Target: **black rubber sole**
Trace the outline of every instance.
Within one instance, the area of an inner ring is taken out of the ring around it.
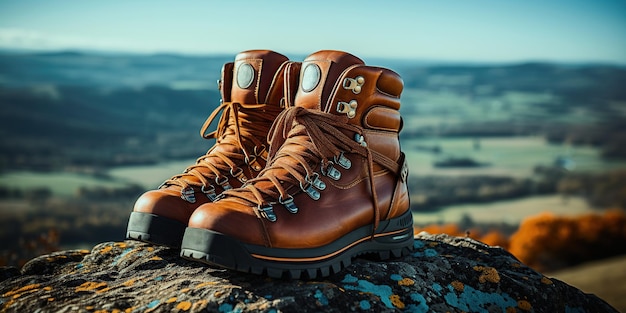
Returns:
[[[409,254],[413,248],[413,227],[411,211],[402,216],[381,222],[372,240],[372,226],[368,225],[355,230],[327,245],[316,248],[294,249],[269,248],[264,246],[252,245],[243,243],[226,235],[205,229],[193,228],[186,228],[181,247],[181,257],[187,259],[245,272],[264,275],[274,278],[286,278],[295,279],[306,278],[311,279],[327,276],[338,273],[352,263],[352,259],[360,255],[372,254],[382,260],[392,257],[399,257]]]
[[[132,239],[159,245],[171,247],[180,247],[183,237],[185,229],[187,225],[178,221],[153,214],[138,212],[132,212],[129,218],[126,237],[128,239]]]

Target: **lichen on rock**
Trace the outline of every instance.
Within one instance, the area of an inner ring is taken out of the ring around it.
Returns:
[[[14,268],[0,268],[0,307],[6,312],[59,311],[111,312],[116,311],[143,312],[344,312],[352,311],[397,312],[618,312],[604,301],[593,295],[587,294],[554,278],[549,278],[524,265],[503,249],[486,245],[472,239],[422,233],[415,237],[413,254],[402,258],[383,261],[360,258],[344,270],[323,280],[280,280],[211,267],[180,258],[176,249],[155,246],[137,241],[107,242],[95,246],[91,251],[79,250],[62,251],[38,257],[30,261],[19,271]]]

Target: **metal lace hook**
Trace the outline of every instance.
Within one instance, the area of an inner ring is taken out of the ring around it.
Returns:
[[[210,189],[206,189],[206,187],[208,186],[204,185],[201,187],[201,191],[210,199],[208,200],[212,201],[212,202],[216,200],[217,196],[215,189],[216,188],[212,185],[207,185],[211,188]]]
[[[281,204],[291,213],[297,213],[298,211],[299,210],[297,206],[295,205],[293,196],[289,195],[289,196],[285,201],[282,197],[282,195],[280,195],[278,201]]]

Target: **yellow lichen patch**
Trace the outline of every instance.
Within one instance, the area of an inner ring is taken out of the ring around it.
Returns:
[[[77,252],[80,254],[88,254],[92,251],[86,249],[82,249]]]
[[[40,286],[40,284],[31,284],[22,287],[16,290],[10,291],[3,294],[3,297],[8,297],[12,296],[16,294],[22,293],[24,292],[37,290]]]
[[[136,280],[137,279],[132,278],[134,279],[131,279],[121,284],[124,286],[127,287],[133,286]]]
[[[222,296],[224,293],[224,291],[218,290],[219,291],[215,291],[214,296],[214,297],[218,298]]]
[[[12,299],[8,300],[10,301],[5,302],[2,308],[5,312],[6,310],[6,309],[10,307],[14,304],[16,303],[16,301]]]
[[[103,248],[102,248],[100,252],[102,254],[106,254],[111,251],[113,247],[111,246],[107,246]]]
[[[519,300],[518,303],[518,307],[523,310],[528,311],[532,310],[532,306],[528,301],[524,300]]]
[[[154,251],[154,247],[147,247],[147,251],[150,252]]]
[[[215,285],[218,283],[216,282],[204,282],[202,283],[201,283],[195,286],[195,288],[200,288],[211,285]]]
[[[134,311],[135,309],[135,307],[131,307],[124,310],[125,313],[130,313]]]
[[[95,289],[98,289],[107,287],[107,284],[104,282],[86,282],[80,285],[81,286],[76,287],[75,292],[87,291],[91,291]]]
[[[181,289],[180,292],[181,293],[185,293],[190,291],[190,288],[183,288],[185,289]]]
[[[184,311],[186,311],[190,309],[192,305],[192,303],[188,301],[183,301],[179,303],[178,303],[176,307],[178,309]]]
[[[118,242],[114,243],[114,246],[121,248],[126,248],[127,246],[128,245],[124,242]]]
[[[52,289],[52,287],[51,286],[47,286],[42,289],[46,291],[51,291]]]
[[[149,259],[152,261],[158,261],[163,260],[161,257],[157,256],[153,256],[153,257]]]
[[[543,276],[541,280],[541,283],[548,285],[550,285],[554,283],[548,278],[544,276]]]
[[[198,301],[197,300],[194,304],[193,302],[192,308],[195,310],[197,310],[207,305],[207,300],[203,299],[202,299]]]
[[[500,279],[500,277],[496,269],[492,267],[474,266],[473,269],[477,271],[481,271],[482,272],[480,276],[479,277],[479,282],[481,283],[490,282],[495,283],[499,283]]]
[[[94,310],[94,306],[86,306],[85,309],[90,311],[93,310]]]
[[[403,286],[411,286],[415,284],[415,281],[409,278],[404,278],[399,281],[398,280],[398,285]]]
[[[458,281],[453,281],[450,283],[453,288],[458,291],[461,292],[464,290],[464,284],[462,282]]]
[[[48,262],[53,262],[58,260],[61,259],[67,258],[67,256],[63,255],[59,255],[57,256],[47,257],[46,260]]]
[[[389,298],[392,304],[396,307],[401,309],[405,308],[405,304],[400,300],[400,296],[395,294],[390,296],[389,297]]]
[[[106,292],[110,290],[110,287],[106,287],[102,289],[96,291],[97,293],[101,293]]]
[[[175,302],[177,301],[177,297],[172,297],[165,301],[165,303],[170,303]]]
[[[51,297],[47,299],[47,301],[52,302],[56,299],[55,298]]]

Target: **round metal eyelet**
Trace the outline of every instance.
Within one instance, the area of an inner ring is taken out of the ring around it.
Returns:
[[[251,86],[254,80],[254,76],[255,72],[254,68],[248,63],[243,63],[238,67],[237,72],[237,84],[240,88],[245,89]]]
[[[316,88],[319,83],[321,79],[321,70],[317,64],[311,63],[306,66],[303,72],[302,76],[301,87],[304,92],[309,92]]]

